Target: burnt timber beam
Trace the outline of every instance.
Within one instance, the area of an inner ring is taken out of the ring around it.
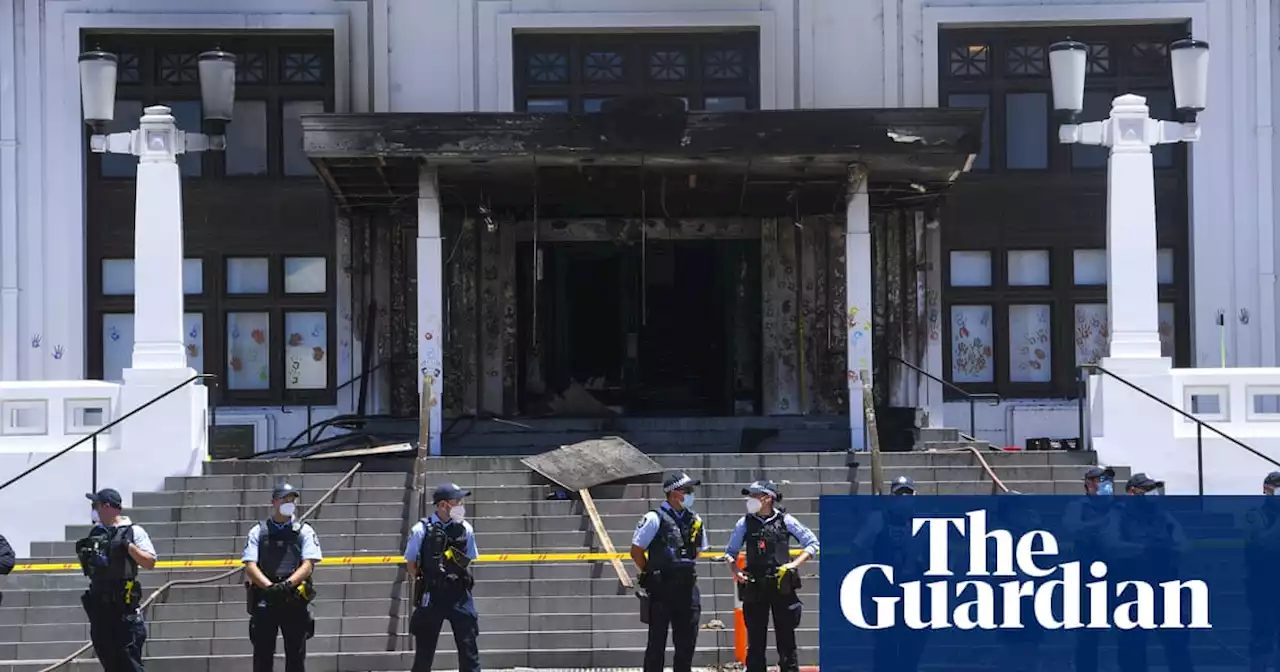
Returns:
[[[901,108],[897,109],[782,110],[721,113],[686,113],[639,116],[619,113],[573,115],[510,113],[369,114],[303,115],[304,147],[309,156],[321,158],[410,157],[441,163],[510,160],[546,162],[592,158],[614,164],[676,162],[731,158],[743,161],[753,157],[776,156],[828,158],[847,163],[881,154],[919,155],[936,154],[949,156],[958,171],[969,156],[980,151],[982,110]]]

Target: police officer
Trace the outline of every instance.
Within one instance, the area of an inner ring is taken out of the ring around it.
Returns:
[[[757,480],[743,489],[747,514],[736,522],[726,547],[724,559],[739,587],[748,640],[746,672],[763,672],[766,668],[765,654],[770,612],[773,616],[780,672],[799,672],[795,632],[802,616],[802,604],[797,593],[800,586],[798,568],[820,551],[817,536],[793,516],[776,506],[783,498],[776,484],[769,480]],[[790,541],[793,536],[804,548],[794,562],[790,557]],[[739,572],[735,561],[745,542],[745,571]]]
[[[0,535],[0,576],[9,575],[16,565],[16,557],[10,545],[3,535]],[[0,605],[3,601],[3,594],[0,592]]]
[[[663,483],[665,501],[656,509],[645,514],[638,525],[632,539],[631,556],[639,571],[639,584],[648,594],[648,637],[644,659],[644,672],[663,672],[668,628],[674,645],[673,672],[690,672],[701,618],[701,600],[697,582],[696,563],[700,552],[709,549],[709,542],[701,519],[692,509],[695,499],[695,489],[702,483],[681,471],[667,474]]]
[[[1142,580],[1154,584],[1179,579],[1180,556],[1188,546],[1183,528],[1169,512],[1158,505],[1152,496],[1163,494],[1165,484],[1142,473],[1134,473],[1124,487],[1130,496],[1117,503],[1117,514],[1114,519],[1113,532],[1104,536],[1104,550],[1110,559],[1108,577],[1113,583],[1123,580]],[[1126,672],[1145,672],[1148,668],[1148,637],[1153,634],[1139,628],[1118,631],[1117,667]],[[1161,629],[1154,634],[1160,639],[1164,650],[1164,666],[1171,672],[1190,672],[1193,668],[1189,645],[1189,630]],[[1158,598],[1156,607],[1157,613],[1164,608]]]
[[[301,672],[305,669],[306,641],[314,635],[314,622],[309,606],[315,595],[311,579],[315,564],[322,560],[322,553],[316,532],[309,524],[297,522],[294,516],[300,493],[287,482],[274,488],[271,495],[271,516],[253,527],[248,533],[242,557],[245,568],[248,611],[250,615],[249,633],[253,648],[253,672],[272,672],[278,632],[283,639],[286,672]]]
[[[911,527],[912,501],[902,499],[891,501],[885,508],[872,510],[855,536],[853,542],[855,553],[873,563],[887,565],[893,568],[895,581],[900,583],[922,578],[928,564],[928,545],[925,535],[913,535]],[[913,672],[917,670],[929,637],[928,629],[914,630],[906,626],[899,617],[897,626],[874,631],[871,669],[875,672]],[[897,477],[891,484],[890,493],[896,497],[915,497],[918,493],[917,485],[910,476]],[[863,594],[862,598],[864,613],[875,613],[876,605],[871,596]]]
[[[424,518],[413,526],[404,554],[408,575],[416,577],[415,608],[409,628],[415,638],[415,656],[412,672],[430,672],[443,622],[449,620],[457,649],[460,672],[480,672],[478,646],[478,617],[472,592],[474,581],[470,563],[479,557],[473,527],[465,520],[466,510],[463,501],[471,493],[452,483],[437,486],[432,495],[435,510],[429,518]]]
[[[153,569],[158,555],[145,529],[121,515],[122,497],[115,489],[103,489],[96,493],[85,494],[92,504],[91,518],[94,525],[88,537],[77,542],[76,547],[82,569],[90,579],[90,586],[81,599],[90,624],[90,635],[95,654],[105,672],[130,672],[143,670],[142,648],[147,636],[147,629],[139,607],[142,590],[137,580],[139,567]]]
[[[1280,565],[1280,498],[1276,497],[1280,481],[1280,471],[1273,471],[1264,478],[1262,490],[1267,499],[1260,506],[1246,513],[1249,532],[1246,550],[1246,600],[1251,614],[1249,648],[1251,672],[1264,672],[1272,667],[1280,671],[1280,578],[1275,569]]]
[[[1073,501],[1068,505],[1064,515],[1064,527],[1072,536],[1077,560],[1085,567],[1090,567],[1093,561],[1105,560],[1101,550],[1100,538],[1110,523],[1110,515],[1113,511],[1115,470],[1109,468],[1096,466],[1088,469],[1083,476],[1083,486],[1086,497]],[[1075,668],[1078,672],[1096,672],[1098,668],[1098,653],[1101,633],[1096,629],[1083,628],[1076,631]],[[1081,598],[1087,604],[1088,597],[1082,585]]]

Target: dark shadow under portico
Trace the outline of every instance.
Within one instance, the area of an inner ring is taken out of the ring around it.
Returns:
[[[910,210],[934,211],[938,199],[979,152],[982,110],[868,109],[688,113],[648,99],[622,101],[599,115],[496,113],[313,115],[303,117],[304,147],[357,234],[370,240],[370,297],[381,293],[390,310],[385,332],[393,410],[412,415],[423,376],[439,389],[435,409],[455,415],[756,415],[860,414],[861,398],[850,387],[880,368],[882,336],[918,330],[915,316],[900,316],[897,325],[875,319],[873,282],[913,283],[918,259],[898,253],[873,261],[872,229],[908,226]],[[574,385],[596,402],[565,406]]]

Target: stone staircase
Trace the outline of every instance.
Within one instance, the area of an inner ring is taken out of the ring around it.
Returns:
[[[476,604],[481,615],[480,657],[485,668],[639,667],[645,642],[645,626],[638,621],[638,600],[622,590],[608,562],[490,562],[477,566]],[[317,500],[354,463],[333,459],[210,462],[203,477],[168,479],[165,492],[136,494],[128,515],[148,529],[163,559],[238,559],[245,532],[265,515],[269,488],[281,477],[302,489],[302,507]],[[513,457],[446,457],[430,460],[428,482],[454,481],[474,491],[467,507],[481,553],[588,552],[603,550],[580,501],[547,500],[553,488]],[[409,582],[399,565],[343,565],[331,561],[317,567],[316,637],[309,643],[308,669],[315,671],[405,670],[411,666],[413,644],[408,634]],[[732,525],[742,513],[741,485],[761,476],[784,482],[787,510],[818,532],[818,496],[871,491],[866,455],[860,468],[847,467],[845,452],[744,454],[672,454],[654,456],[666,469],[682,469],[703,480],[697,507],[707,523],[713,550],[722,549]],[[250,669],[248,627],[243,588],[238,577],[218,584],[174,588],[149,614],[148,669],[163,672],[240,671]],[[87,626],[77,599],[86,581],[78,572],[16,573],[0,579],[0,672],[30,672],[69,654],[87,640]],[[326,557],[400,555],[416,510],[408,460],[367,460],[364,469],[311,519],[319,534]],[[984,456],[1009,487],[1025,493],[1079,494],[1081,471],[1095,459],[1091,453],[990,453]],[[900,453],[885,455],[885,478],[911,475],[925,494],[988,494],[991,486],[971,453]],[[722,566],[707,565],[702,572],[703,618],[694,665],[717,666],[733,662],[733,586]],[[657,476],[652,482],[602,486],[591,491],[614,545],[625,551],[639,516],[662,498]],[[805,565],[804,616],[798,635],[802,665],[818,664],[818,563]],[[72,541],[33,543],[31,562],[73,562]],[[203,569],[144,571],[147,593],[170,579],[209,576],[225,570]],[[436,669],[456,669],[452,637],[444,634],[437,653]],[[64,669],[100,669],[92,660],[80,660]],[[88,526],[71,526],[65,539],[82,537]],[[727,629],[708,628],[716,620]]]
[[[523,419],[513,424],[483,419],[461,419],[447,428],[444,438],[445,455],[474,456],[500,456],[531,455],[604,435],[619,436],[648,454],[821,452],[849,450],[850,426],[846,416],[798,416],[794,417],[641,417],[598,419]],[[403,428],[410,436],[417,436],[416,422]]]

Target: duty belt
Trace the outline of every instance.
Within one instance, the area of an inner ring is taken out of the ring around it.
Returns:
[[[85,594],[88,602],[95,606],[118,606],[128,609],[136,607],[141,596],[141,587],[136,580],[130,579],[114,585],[105,586],[101,584],[95,587],[92,583]]]

